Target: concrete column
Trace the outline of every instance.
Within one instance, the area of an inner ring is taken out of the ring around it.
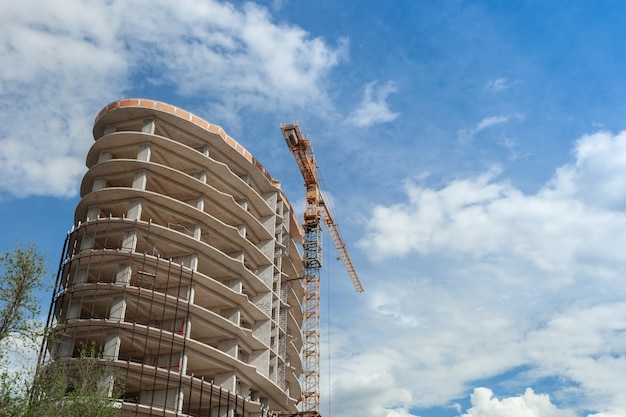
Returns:
[[[178,413],[182,413],[184,402],[184,393],[181,385],[181,389],[178,392],[176,400],[177,402],[175,410],[178,416]]]
[[[199,178],[198,178],[201,182],[206,183],[207,179],[207,171],[208,170],[204,169],[200,172]],[[208,151],[206,155],[208,156]]]
[[[88,268],[85,264],[85,266],[79,266],[76,271],[74,276],[73,283],[75,285],[87,282],[88,278]]]
[[[140,199],[135,199],[130,202],[126,218],[133,220],[140,220],[142,211],[142,200]]]
[[[142,130],[143,133],[154,134],[155,132],[155,119],[153,118],[147,118],[149,119],[144,119],[143,123]]]
[[[197,271],[198,265],[198,254],[196,253],[194,253],[190,255],[190,263],[189,268],[193,271]]]
[[[235,339],[228,339],[219,341],[217,345],[217,348],[221,351],[225,353],[234,358],[237,358],[238,346],[238,341],[235,337]]]
[[[238,326],[240,326],[241,320],[241,313],[239,308],[234,308],[230,309],[222,309],[220,313],[223,317],[234,323]]]
[[[69,357],[72,355],[74,347],[74,336],[72,335],[70,336],[62,336],[61,341],[58,352],[58,357],[60,358],[64,358]]]
[[[145,171],[140,171],[135,174],[135,176],[132,185],[133,190],[134,189],[144,190],[146,189],[147,181],[147,172]]]
[[[283,333],[279,335],[278,344],[278,353],[280,357],[284,360],[286,356],[286,345],[287,347],[286,341],[286,337]]]
[[[217,374],[214,380],[214,384],[221,386],[223,390],[233,392],[235,391],[236,376],[234,371],[230,372],[226,372],[221,374]]]
[[[190,282],[188,289],[187,295],[187,299],[190,304],[194,304],[195,300],[195,290],[194,283]],[[189,268],[193,271],[197,271],[198,261],[198,257],[197,253],[191,254],[190,264]],[[190,337],[191,319],[189,319],[187,323],[187,328],[186,337]]]
[[[151,155],[151,144],[147,143],[148,144],[143,144],[139,146],[139,152],[138,150],[137,160],[144,161],[150,161]]]
[[[259,308],[268,318],[271,316],[272,300],[272,294],[271,290],[266,292],[260,293],[253,297],[252,300],[253,304]]]
[[[111,153],[108,151],[103,151],[99,153],[98,163],[101,163],[111,159],[112,157]]]
[[[238,226],[237,227],[238,231],[241,236],[245,238],[246,236],[246,231],[247,227],[246,224],[242,224]]]
[[[80,312],[82,307],[82,303],[81,302],[80,297],[72,297],[69,304],[67,313],[66,314],[66,320],[79,319],[80,317]]]
[[[268,216],[261,219],[260,220],[261,223],[268,232],[273,236],[275,235],[276,221],[276,216],[272,215],[273,216]]]
[[[257,371],[262,375],[269,377],[269,364],[270,352],[266,348],[261,350],[256,350],[251,353],[249,364],[256,367]]]
[[[125,294],[121,294],[112,298],[111,310],[110,312],[109,319],[111,320],[124,321],[126,306]]]
[[[125,251],[134,251],[136,248],[137,240],[136,231],[134,230],[130,230],[125,233],[124,236],[121,249]]]
[[[276,372],[276,380],[278,384],[281,388],[285,389],[285,379],[286,381],[285,365],[280,363],[277,367]]]
[[[186,352],[181,352],[180,364],[180,368],[179,370],[181,374],[182,375],[186,375],[187,371],[188,361],[188,357]]]
[[[103,136],[105,136],[116,132],[116,128],[115,125],[106,125],[104,129]]]
[[[272,211],[276,213],[277,209],[277,199],[278,193],[276,192],[270,192],[272,193],[267,193],[262,196],[266,202],[268,206],[272,209]]]
[[[260,281],[261,280],[266,285],[271,288],[273,280],[273,266],[271,263],[270,265],[260,266],[256,274]]]
[[[241,381],[237,381],[237,389],[236,394],[237,394],[241,396],[245,399],[249,399],[250,397],[250,386],[247,384]]]
[[[283,217],[284,215],[284,211],[285,205],[283,201],[279,197],[277,192],[277,197],[275,213],[279,216]]]
[[[103,178],[99,178],[95,179],[92,186],[92,190],[93,192],[106,188],[106,180]]]
[[[257,246],[261,251],[264,254],[271,260],[274,256],[274,240],[267,240],[263,241],[260,241]]]
[[[180,371],[181,375],[187,375],[188,361],[187,347],[181,353],[181,360]],[[190,318],[186,320],[184,337],[188,339],[190,338],[191,330],[191,320]],[[185,398],[181,386],[181,390],[179,394],[178,407],[178,411],[182,412],[183,407]],[[190,291],[189,298],[192,303],[193,301],[193,289],[194,288],[190,287]]]
[[[107,333],[105,344],[103,352],[103,357],[110,360],[114,360],[118,359],[121,342],[121,339],[119,334],[119,330]]]
[[[204,200],[203,196],[200,196],[197,200],[196,204],[196,208],[200,211],[204,211]]]
[[[187,295],[187,299],[191,305],[192,303],[193,305],[195,298],[195,289],[193,285],[191,285],[188,288]],[[190,327],[191,322],[192,321],[188,320],[187,325],[187,327]]]
[[[93,234],[88,232],[84,235],[83,235],[81,243],[80,248],[81,251],[90,250],[94,248],[95,238]]]
[[[98,219],[101,212],[101,211],[100,207],[89,207],[87,215],[87,221],[93,220],[97,220]]]
[[[130,262],[123,262],[118,265],[118,272],[115,279],[115,284],[129,285],[132,274],[132,270]]]

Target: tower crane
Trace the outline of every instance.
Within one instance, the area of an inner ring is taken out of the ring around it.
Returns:
[[[282,133],[288,147],[295,158],[303,177],[306,190],[306,207],[303,226],[304,234],[303,243],[304,287],[303,318],[303,383],[301,415],[319,416],[320,403],[319,386],[320,379],[319,372],[320,354],[319,350],[320,336],[320,278],[319,271],[322,265],[322,238],[321,222],[325,225],[327,230],[357,292],[363,292],[364,290],[333,217],[320,189],[317,173],[317,166],[310,141],[304,138],[297,124],[281,125]]]

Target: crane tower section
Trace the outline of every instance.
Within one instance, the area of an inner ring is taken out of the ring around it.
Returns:
[[[329,208],[324,199],[320,188],[317,173],[317,166],[310,141],[304,138],[297,123],[281,126],[284,139],[295,159],[303,177],[306,190],[306,206],[303,225],[304,234],[303,245],[303,255],[305,290],[303,308],[303,375],[302,414],[319,415],[319,371],[320,355],[319,351],[320,335],[320,277],[319,272],[322,265],[322,236],[321,223],[324,223],[357,292],[363,292],[363,288]]]

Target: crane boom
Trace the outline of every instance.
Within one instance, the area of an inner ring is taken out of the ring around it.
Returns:
[[[319,270],[322,264],[321,223],[324,223],[357,292],[364,292],[363,288],[329,208],[324,199],[319,184],[317,173],[317,166],[310,141],[304,138],[297,124],[281,125],[281,130],[286,143],[294,157],[302,174],[306,191],[306,206],[303,227],[304,232],[303,243],[304,284],[303,321],[302,329],[303,337],[303,376],[302,413],[315,416],[319,416],[319,366],[320,356],[319,352],[320,326],[320,281]]]
[[[327,205],[323,204],[322,219],[335,246],[355,289],[359,293],[364,291],[363,287],[353,264],[351,260],[337,226],[332,217]]]

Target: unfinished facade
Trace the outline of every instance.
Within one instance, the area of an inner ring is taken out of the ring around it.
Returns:
[[[48,325],[58,336],[44,348],[43,361],[75,357],[86,347],[95,346],[116,369],[117,378],[124,387],[119,403],[123,416],[261,416],[268,410],[294,412],[300,399],[302,299],[302,260],[296,245],[301,243],[302,230],[278,184],[252,155],[216,126],[173,106],[151,100],[135,99],[114,102],[98,113],[93,130],[95,141],[87,156],[88,171],[82,180],[80,201],[75,211],[75,226],[66,240]]]

